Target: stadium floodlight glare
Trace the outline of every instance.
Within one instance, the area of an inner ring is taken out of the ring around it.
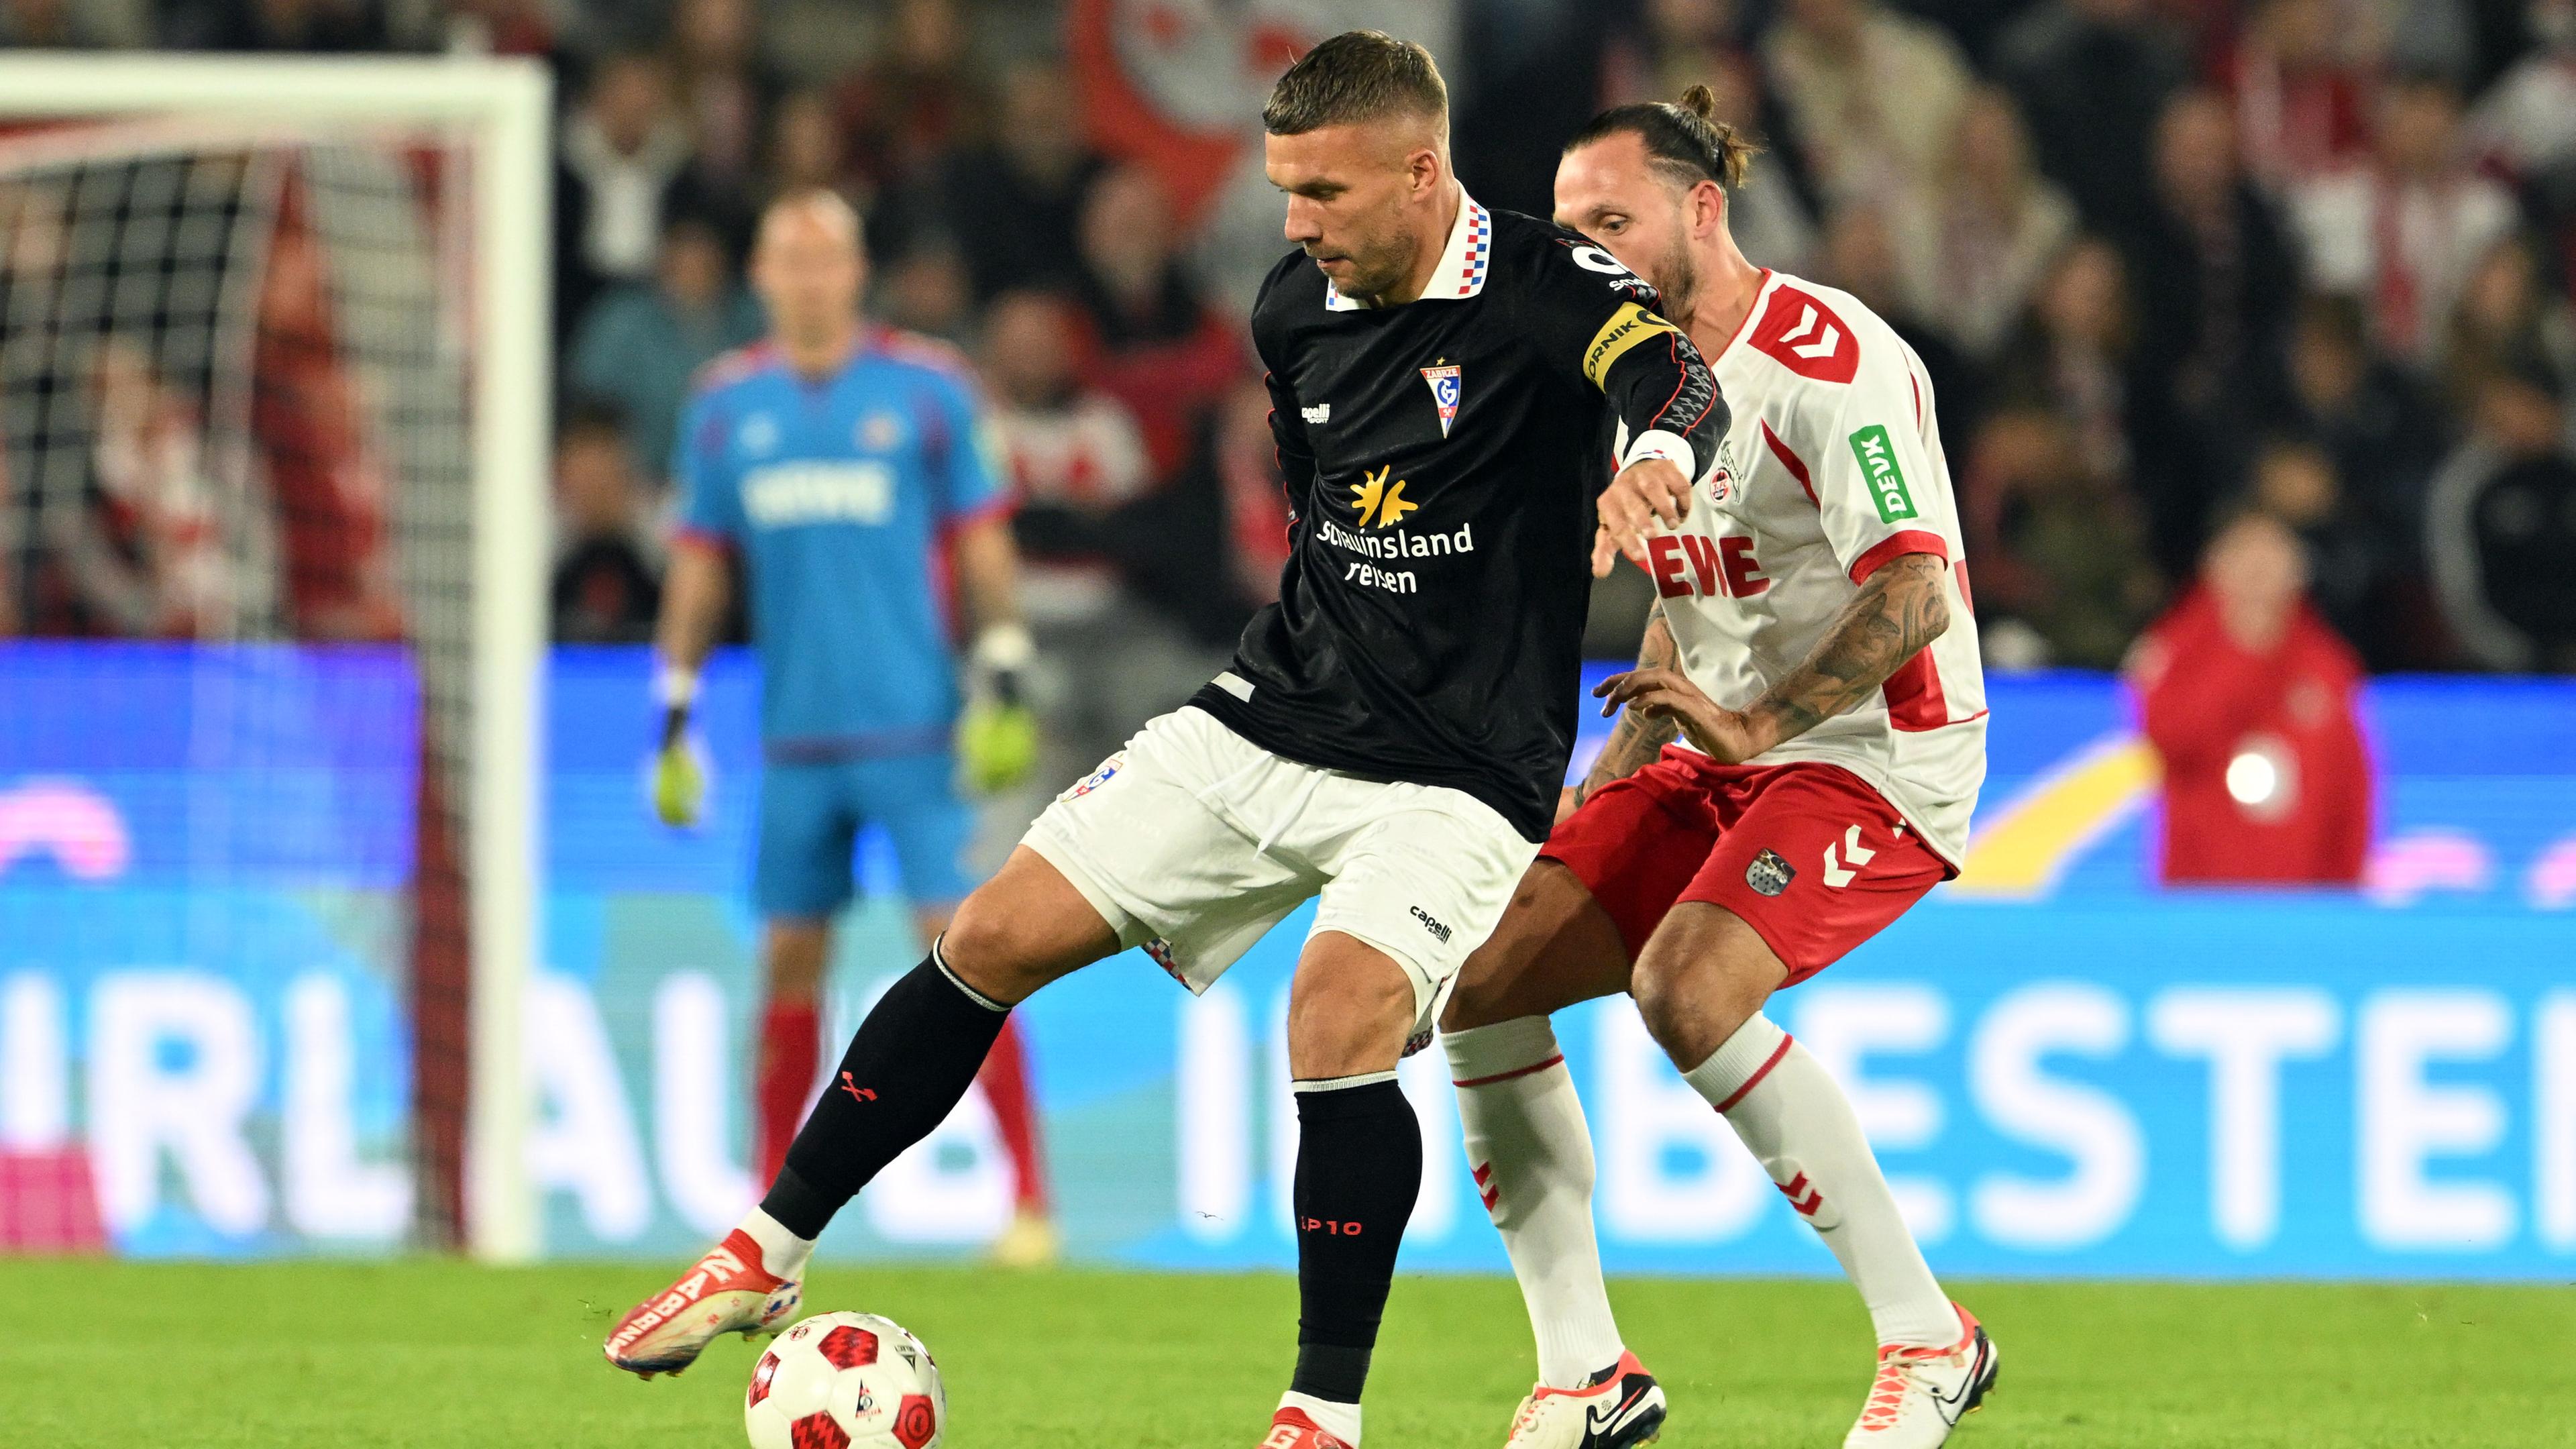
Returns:
[[[534,1256],[538,1228],[523,1153],[531,1111],[519,1017],[536,950],[541,879],[538,822],[550,374],[549,80],[538,65],[520,60],[20,55],[0,65],[0,425],[13,480],[0,494],[0,541],[21,552],[94,534],[100,480],[138,485],[171,525],[141,586],[97,592],[162,620],[130,629],[216,642],[398,638],[417,663],[422,699],[422,850],[404,923],[413,978],[415,1236],[506,1262]],[[232,699],[229,717],[257,724],[257,702]]]

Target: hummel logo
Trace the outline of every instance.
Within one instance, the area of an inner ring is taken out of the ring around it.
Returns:
[[[1840,331],[1832,324],[1823,322],[1816,308],[1810,305],[1805,310],[1799,327],[1782,337],[1781,341],[1799,356],[1812,360],[1825,358],[1832,355],[1840,341]],[[1811,335],[1815,333],[1815,341],[1800,342]]]
[[[1857,877],[1859,867],[1864,866],[1874,859],[1876,851],[1861,844],[1861,826],[1851,825],[1842,843],[1842,858],[1849,861],[1852,868],[1845,868],[1837,859],[1837,848],[1830,842],[1824,851],[1824,878],[1827,885],[1834,888],[1846,887]]]
[[[850,1072],[845,1070],[840,1073],[841,1082],[840,1089],[846,1092],[862,1103],[875,1101],[878,1095],[871,1089],[857,1086]]]
[[[1302,418],[1307,424],[1320,425],[1329,422],[1332,406],[1328,403],[1322,403],[1317,405],[1301,407],[1300,412]]]

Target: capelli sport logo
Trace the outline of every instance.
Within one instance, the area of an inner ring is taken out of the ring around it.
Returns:
[[[1409,907],[1410,914],[1422,924],[1433,936],[1445,945],[1451,940],[1452,932],[1450,927],[1437,919],[1418,906]]]
[[[1358,527],[1392,527],[1410,513],[1418,511],[1418,505],[1402,496],[1407,481],[1399,479],[1389,483],[1390,465],[1367,475],[1362,482],[1351,485]]]

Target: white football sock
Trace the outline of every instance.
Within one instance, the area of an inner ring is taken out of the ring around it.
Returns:
[[[1946,1347],[1960,1338],[1961,1324],[1910,1235],[1846,1096],[1822,1065],[1764,1015],[1756,1014],[1685,1079],[1721,1112],[1803,1217],[1818,1231],[1864,1299],[1881,1343]]]
[[[1362,1410],[1360,1405],[1323,1399],[1291,1390],[1283,1395],[1279,1407],[1300,1409],[1318,1427],[1354,1446],[1359,1445],[1361,1438]]]
[[[1620,1361],[1624,1349],[1604,1287],[1591,1210],[1596,1165],[1581,1104],[1546,1016],[1530,1016],[1442,1035],[1455,1083],[1468,1160],[1476,1185],[1501,1233],[1533,1325],[1541,1384],[1566,1389],[1581,1387],[1593,1374]]]
[[[761,1249],[764,1269],[781,1280],[801,1280],[816,1241],[798,1237],[756,1205],[738,1225]]]

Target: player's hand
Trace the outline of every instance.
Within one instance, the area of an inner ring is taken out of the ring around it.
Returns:
[[[1603,716],[1607,717],[1623,706],[1649,717],[1674,721],[1692,744],[1719,762],[1733,765],[1753,758],[1776,742],[1756,716],[1720,707],[1678,670],[1651,667],[1611,676],[1594,690],[1595,697],[1604,699]]]
[[[707,797],[707,773],[698,742],[683,731],[671,731],[656,755],[650,773],[650,797],[655,816],[663,825],[677,829],[694,829],[703,821]]]
[[[1010,788],[1025,779],[1035,766],[1040,735],[1035,714],[1026,705],[986,695],[971,699],[959,719],[956,736],[961,773],[969,790],[988,795]]]
[[[1646,542],[1659,525],[1678,529],[1691,504],[1691,482],[1681,467],[1668,459],[1650,456],[1627,466],[1609,484],[1598,501],[1599,522],[1592,552],[1592,572],[1597,577],[1607,577],[1619,553],[1642,567],[1647,565]]]

